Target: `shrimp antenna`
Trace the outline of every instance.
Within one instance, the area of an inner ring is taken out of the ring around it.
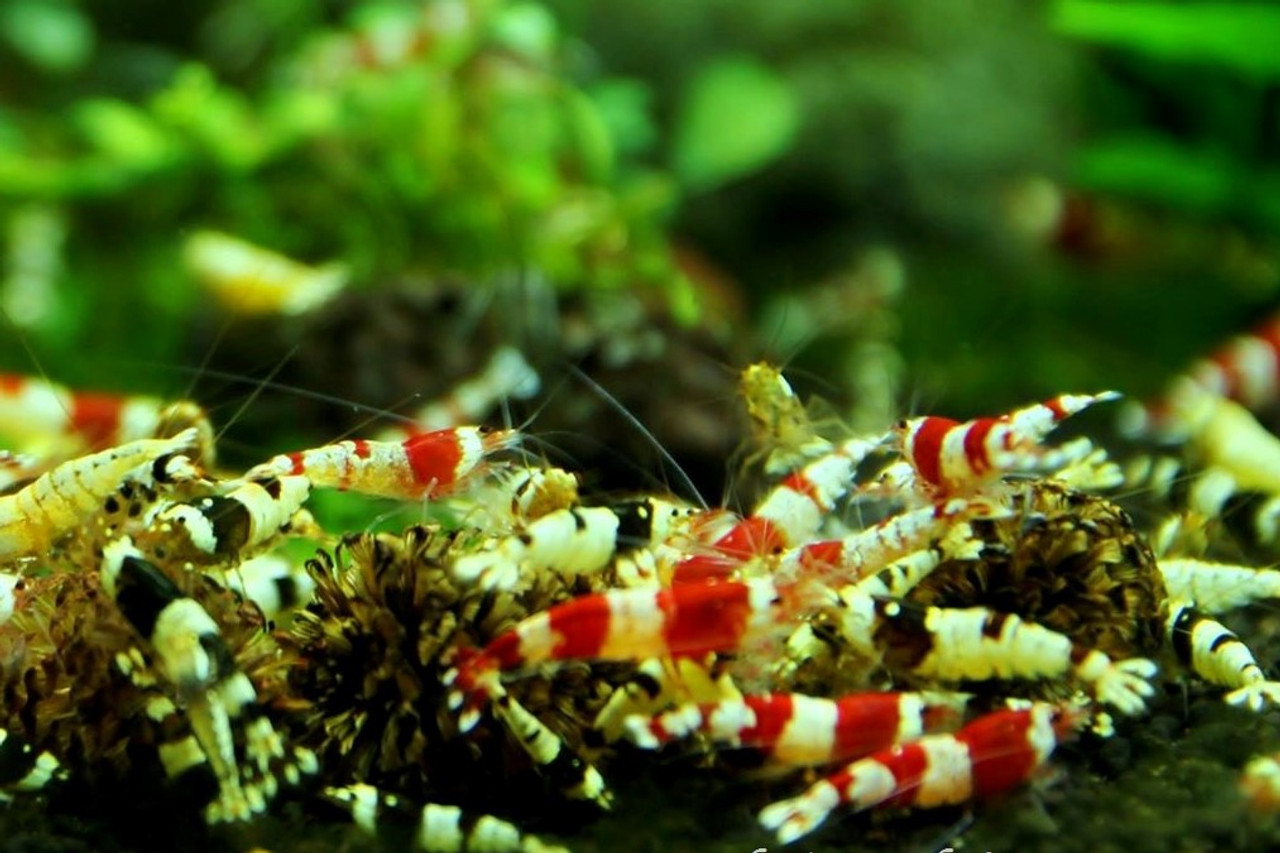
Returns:
[[[27,335],[17,323],[12,319],[7,310],[0,308],[0,315],[3,319],[6,326],[13,330],[23,350],[27,355],[38,373],[46,383],[52,386],[53,383],[42,362],[31,345]],[[61,397],[53,394],[59,406],[70,422],[71,415]]]
[[[371,419],[382,418],[411,424],[412,418],[391,409],[385,409],[360,403],[349,399],[299,386],[271,381],[270,376],[276,375],[283,366],[283,362],[269,373],[267,378],[257,379],[240,374],[204,366],[197,368],[178,366],[166,366],[169,370],[198,372],[200,376],[206,376],[232,383],[255,385],[259,394],[263,389],[285,392],[293,396],[330,404],[369,414]],[[414,392],[393,405],[397,407],[405,405],[421,396],[418,392]],[[296,348],[285,357],[286,362],[296,352]]]
[[[646,438],[676,473],[681,482],[695,498],[698,505],[707,510],[708,505],[692,480],[666,448],[660,443],[649,429],[611,393],[574,364],[566,363],[567,369],[617,412],[642,435]]]
[[[228,426],[224,426],[215,436],[215,442],[219,439],[229,426],[237,421],[260,396],[271,381],[297,353],[300,347],[296,344],[282,357],[263,379],[255,384],[256,386],[236,410],[228,421]]]

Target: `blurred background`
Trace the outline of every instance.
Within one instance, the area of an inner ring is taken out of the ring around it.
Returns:
[[[872,430],[907,411],[989,412],[1065,390],[1113,388],[1145,396],[1212,343],[1268,314],[1275,301],[1280,200],[1280,10],[1268,4],[1169,2],[860,2],[713,0],[685,3],[463,0],[363,3],[244,0],[181,3],[7,0],[0,11],[0,365],[76,387],[196,397],[227,425],[229,459],[250,461],[288,442],[325,440],[367,422],[369,408],[405,412],[474,376],[503,345],[514,347],[539,374],[541,394],[514,408],[612,487],[653,466],[653,444],[569,370],[578,367],[650,429],[715,499],[741,434],[734,401],[738,369],[758,357],[781,362],[803,394],[820,396],[847,427]],[[588,445],[617,433],[635,436],[603,454]],[[339,404],[260,384],[269,375],[273,384],[323,393]]]
[[[781,364],[821,424],[875,431],[907,413],[991,414],[1060,392],[1111,389],[1146,398],[1212,345],[1274,313],[1280,281],[1280,5],[1257,2],[954,0],[812,0],[315,2],[311,0],[0,0],[0,369],[85,389],[197,399],[225,430],[219,457],[230,469],[395,421],[514,361],[523,380],[471,418],[524,423],[558,461],[584,474],[586,490],[699,489],[709,502],[746,502],[737,480],[747,434],[738,399],[738,371],[758,358]],[[1232,809],[1235,772],[1274,732],[1259,718],[1193,708],[1190,716],[1164,713],[1090,752],[1062,750],[1072,774],[1048,815],[1036,793],[970,835],[976,849],[1258,849]],[[643,836],[650,851],[675,838],[729,832],[719,849],[747,850],[760,839],[738,794],[694,781],[688,811],[658,806],[598,824],[576,849],[607,849],[637,834],[626,822],[664,808],[672,826]],[[913,850],[947,838],[953,815],[928,819],[912,837]],[[898,850],[905,835],[870,832],[865,841]],[[1105,786],[1132,763],[1124,799]],[[734,802],[708,829],[705,804]],[[1126,836],[1135,802],[1153,810]]]

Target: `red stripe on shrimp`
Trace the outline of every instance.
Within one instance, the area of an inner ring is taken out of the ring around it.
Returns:
[[[411,471],[416,482],[427,486],[429,490],[450,485],[463,473],[475,467],[484,454],[479,427],[462,427],[435,431],[412,436],[404,441],[403,448]]]
[[[948,432],[959,425],[959,422],[939,417],[926,417],[912,427],[909,422],[904,422],[902,427],[909,430],[907,438],[907,454],[921,479],[932,486],[940,485],[942,444]]]
[[[95,449],[108,447],[118,442],[121,422],[121,416],[125,403],[125,398],[113,395],[93,393],[77,393],[72,396],[72,408],[70,414],[69,429],[84,438],[89,447]]]
[[[445,674],[445,682],[451,686],[450,703],[453,708],[465,701],[470,712],[501,691],[496,674],[524,665],[574,659],[639,660],[654,657],[701,656],[714,651],[736,651],[751,632],[784,624],[802,600],[795,586],[777,586],[763,579],[749,582],[724,582],[698,586],[690,585],[655,591],[644,589],[619,590],[582,596],[531,616],[498,637],[478,653],[464,653],[454,668]],[[464,719],[464,727],[474,720]]]
[[[970,469],[976,476],[983,476],[992,466],[987,445],[988,438],[991,433],[999,424],[997,420],[990,418],[980,418],[966,425],[963,445],[966,459]]]

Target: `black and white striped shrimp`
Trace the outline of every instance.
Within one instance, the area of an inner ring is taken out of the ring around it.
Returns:
[[[611,796],[601,775],[595,767],[575,754],[560,738],[509,694],[504,694],[495,701],[495,714],[503,723],[532,760],[541,774],[572,799],[589,800],[606,809],[610,807]]]
[[[301,507],[310,494],[311,481],[305,476],[281,476],[243,482],[224,495],[211,495],[158,508],[138,541],[159,556],[202,563],[240,560],[256,554],[281,534],[308,525],[295,523],[295,519],[310,520],[310,515]]]
[[[262,811],[279,786],[279,774],[289,783],[318,769],[314,755],[307,750],[287,748],[260,705],[253,683],[238,666],[217,624],[197,601],[182,594],[178,587],[142,555],[127,536],[108,544],[103,550],[101,573],[103,589],[113,598],[126,620],[153,652],[158,672],[185,711],[193,735],[218,782],[219,796],[205,809],[207,821],[242,820]],[[237,757],[237,730],[243,734],[245,762]]]
[[[67,772],[61,766],[56,757],[47,751],[36,749],[21,736],[5,729],[0,729],[0,802],[11,800],[15,794],[29,794],[41,791],[53,780],[65,778]]]
[[[1139,714],[1154,691],[1148,682],[1158,670],[1153,662],[1143,657],[1114,660],[1103,651],[1078,644],[1066,635],[1025,620],[1015,614],[978,607],[958,608],[926,607],[869,595],[854,585],[839,591],[842,604],[840,630],[843,638],[856,651],[874,659],[906,649],[905,665],[913,676],[943,683],[996,678],[1012,679],[1073,678],[1090,690],[1099,702],[1113,706],[1127,715]]]
[[[267,553],[244,560],[224,569],[205,570],[222,585],[255,604],[270,625],[308,603],[312,599],[316,586],[315,581],[305,568],[279,554]]]
[[[1229,689],[1224,698],[1230,704],[1243,705],[1255,711],[1269,705],[1280,704],[1280,682],[1269,680],[1245,642],[1211,616],[1254,602],[1280,599],[1280,571],[1196,560],[1165,558],[1158,563],[1170,603],[1164,626],[1177,659],[1205,680]]]
[[[520,580],[541,571],[550,570],[567,577],[593,573],[605,568],[617,554],[633,549],[657,546],[681,534],[698,512],[695,508],[672,500],[650,497],[606,506],[577,506],[548,513],[529,523],[518,533],[499,540],[493,547],[458,557],[452,565],[453,575],[464,583],[476,583],[486,589],[515,587]]]
[[[16,493],[0,497],[0,559],[10,559],[39,553],[60,537],[74,529],[101,507],[128,475],[172,454],[179,454],[194,447],[198,439],[198,429],[189,428],[173,438],[161,439],[141,439],[66,462],[47,472]]]
[[[322,793],[327,800],[347,811],[354,823],[368,834],[391,838],[397,849],[414,849],[428,853],[555,853],[568,853],[566,848],[546,843],[537,837],[520,831],[515,825],[490,815],[467,814],[457,806],[429,803],[419,806],[400,796],[383,792],[368,784],[360,783],[347,786],[325,788]],[[402,829],[405,825],[413,827],[411,847],[405,845]]]

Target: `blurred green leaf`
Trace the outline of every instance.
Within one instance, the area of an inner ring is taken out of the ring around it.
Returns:
[[[1082,186],[1097,191],[1115,193],[1199,212],[1217,212],[1226,206],[1234,184],[1234,177],[1230,159],[1213,152],[1186,148],[1157,137],[1107,139],[1089,146],[1080,153],[1076,168],[1076,179]]]
[[[541,61],[552,61],[558,38],[556,21],[544,6],[532,3],[514,3],[498,9],[493,21],[491,33],[495,42],[525,57]]]
[[[152,111],[160,122],[196,143],[222,165],[237,170],[248,171],[260,164],[267,150],[252,109],[243,95],[233,89],[221,86],[207,66],[191,62],[179,71],[169,87],[157,94],[152,103]]]
[[[1091,191],[1113,194],[1213,218],[1230,217],[1269,229],[1280,227],[1280,173],[1249,166],[1216,149],[1187,147],[1159,137],[1125,137],[1106,140],[1087,146],[1078,156],[1074,179],[1076,184]]]
[[[73,71],[84,65],[94,49],[94,33],[88,21],[78,9],[67,4],[50,0],[20,0],[0,5],[0,34],[12,49],[35,65],[47,71],[63,73]]]
[[[592,184],[604,184],[612,178],[616,164],[616,153],[613,130],[598,107],[598,103],[586,94],[567,88],[563,95],[565,128],[584,178]]]
[[[1053,25],[1062,34],[1101,44],[1135,50],[1157,58],[1175,61],[1205,61],[1231,68],[1239,73],[1264,79],[1280,78],[1280,5],[1256,3],[1118,3],[1101,0],[1060,0],[1054,11]]]
[[[587,93],[594,104],[607,133],[617,151],[624,154],[635,154],[649,151],[657,139],[657,132],[650,115],[652,95],[648,87],[639,81],[614,78],[605,80],[591,87]]]
[[[693,190],[705,190],[758,170],[788,151],[799,125],[799,109],[795,93],[777,74],[754,59],[742,57],[720,58],[704,67],[692,82],[681,109],[674,135],[674,169],[686,185]]]
[[[175,152],[175,147],[166,132],[146,113],[134,106],[118,100],[100,99],[82,102],[76,106],[75,115],[86,136],[98,150],[125,167],[143,170],[151,169],[168,162]]]

